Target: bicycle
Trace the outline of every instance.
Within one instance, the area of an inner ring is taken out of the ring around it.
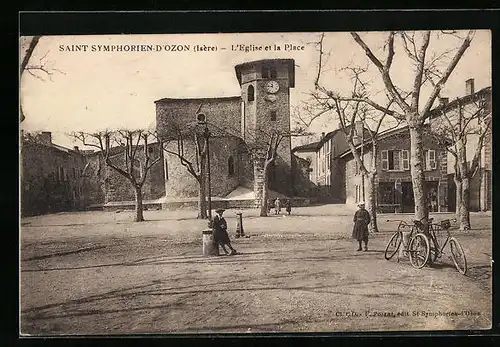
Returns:
[[[463,248],[457,239],[451,235],[450,229],[451,227],[451,222],[455,223],[456,219],[449,220],[449,219],[444,220],[437,223],[433,223],[431,218],[429,226],[429,233],[431,242],[429,264],[430,265],[445,254],[443,251],[447,244],[450,244],[451,257],[458,272],[465,276],[467,269],[467,260]],[[439,233],[444,230],[446,231],[446,238],[440,246],[439,237]]]
[[[395,220],[399,222],[398,229],[390,238],[385,251],[384,256],[386,260],[390,260],[397,252],[398,254],[398,263],[400,258],[398,252],[400,247],[403,242],[403,232],[409,232],[407,244],[403,245],[403,255],[408,256],[412,266],[418,269],[422,268],[427,264],[430,254],[430,246],[428,238],[420,230],[415,222],[411,225],[402,220]],[[386,220],[389,222],[392,220]]]

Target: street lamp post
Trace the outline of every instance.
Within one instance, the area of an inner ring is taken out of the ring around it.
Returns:
[[[208,214],[209,220],[212,220],[212,216],[211,195],[211,177],[210,162],[210,158],[209,141],[210,133],[206,122],[204,122],[205,127],[204,130],[204,135],[206,143],[207,169],[207,196],[208,210]]]

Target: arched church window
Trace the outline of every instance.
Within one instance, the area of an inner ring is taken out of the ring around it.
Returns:
[[[254,101],[255,95],[254,87],[251,84],[248,88],[248,99],[249,103],[250,101]]]
[[[277,73],[276,68],[272,67],[271,69],[270,67],[270,78],[273,79],[277,78]]]
[[[228,176],[233,176],[234,174],[234,159],[231,155],[228,159]]]

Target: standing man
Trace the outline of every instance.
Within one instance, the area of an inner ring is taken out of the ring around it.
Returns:
[[[225,218],[221,215],[223,215],[224,209],[217,209],[215,212],[217,213],[213,220],[213,232],[214,242],[221,246],[224,251],[226,255],[232,255],[237,253],[235,249],[232,246],[228,235],[227,228],[227,224]],[[232,252],[228,252],[225,246],[227,245]]]

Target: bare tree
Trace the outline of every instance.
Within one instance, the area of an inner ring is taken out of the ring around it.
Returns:
[[[446,58],[450,52],[448,51],[432,56],[428,50],[431,39],[431,31],[415,32],[402,32],[390,31],[388,35],[383,49],[386,54],[385,61],[380,60],[369,46],[357,32],[351,32],[352,38],[364,52],[373,66],[378,70],[387,96],[393,101],[396,107],[388,109],[372,98],[365,96],[349,98],[353,101],[359,101],[365,103],[378,110],[389,114],[398,119],[403,120],[409,126],[411,146],[410,150],[411,172],[415,206],[415,218],[423,221],[424,225],[428,225],[428,208],[426,198],[425,185],[423,140],[424,128],[424,122],[429,118],[431,109],[437,97],[473,39],[474,31],[469,31],[457,49],[453,49],[454,54],[450,59]],[[395,56],[395,37],[400,37],[399,43],[406,56],[412,64],[413,82],[409,90],[405,91],[394,83],[391,72]],[[425,103],[421,103],[421,95],[422,85],[427,82],[433,83],[432,90]],[[437,69],[438,61],[447,65],[443,72]],[[410,96],[410,101],[406,100],[405,94]],[[450,35],[450,33],[438,33],[442,35]]]
[[[267,216],[268,210],[268,206],[267,202],[269,194],[269,169],[274,163],[277,157],[278,148],[283,139],[288,135],[276,130],[271,130],[260,136],[262,140],[254,143],[250,148],[250,152],[254,162],[257,161],[262,169],[262,188],[260,204],[260,216]],[[253,178],[257,180],[257,177]]]
[[[460,230],[468,230],[471,228],[470,221],[470,181],[475,176],[478,171],[482,151],[486,141],[490,141],[491,129],[491,99],[485,95],[476,94],[471,97],[474,99],[469,102],[465,102],[460,99],[455,100],[456,107],[447,107],[444,104],[436,116],[431,122],[432,135],[444,145],[454,158],[454,179],[456,190],[456,206],[457,218],[460,222]],[[474,151],[472,159],[467,157],[467,143],[475,139]]]
[[[164,140],[163,149],[165,152],[178,158],[180,162],[195,179],[198,184],[198,218],[205,219],[208,217],[207,210],[207,169],[208,151],[206,134],[203,131],[197,124],[186,124],[182,125],[171,122],[169,128],[167,137]],[[195,154],[193,159],[191,151],[191,146],[195,147]]]
[[[285,139],[301,136],[310,136],[311,134],[302,129],[296,129],[289,131],[284,131],[277,129],[271,129],[262,127],[256,128],[255,135],[249,137],[245,148],[248,150],[257,169],[257,171],[262,170],[261,172],[254,171],[254,180],[261,180],[262,184],[261,191],[257,193],[260,195],[260,216],[267,216],[269,207],[268,205],[269,189],[269,175],[271,167],[274,165],[278,157],[279,147]]]
[[[161,151],[156,158],[150,156],[149,148],[153,143],[149,141],[155,141],[157,137],[153,132],[142,129],[137,130],[127,130],[103,131],[94,133],[78,132],[72,133],[71,136],[79,141],[85,146],[97,148],[105,164],[114,171],[128,180],[134,191],[135,195],[135,221],[138,222],[144,221],[143,210],[143,194],[142,189],[151,168],[162,159]]]
[[[329,90],[320,84],[320,80],[322,73],[322,67],[321,62],[323,53],[323,34],[319,42],[320,61],[315,82],[317,92],[312,94],[315,100],[315,104],[320,106],[321,110],[316,114],[321,114],[329,110],[335,111],[339,124],[339,128],[343,131],[347,143],[356,163],[360,170],[363,178],[368,177],[368,195],[363,194],[367,204],[367,209],[371,216],[371,222],[369,227],[371,232],[378,232],[377,219],[377,200],[376,181],[378,162],[378,136],[381,130],[390,130],[399,127],[401,122],[397,121],[392,127],[382,128],[383,123],[387,121],[388,111],[394,101],[390,100],[382,112],[365,103],[358,100],[361,98],[369,98],[368,90],[369,84],[363,77],[367,71],[364,67],[350,67],[342,69],[349,72],[352,82],[352,90],[350,95],[344,96]],[[363,148],[369,144],[371,148],[370,155],[370,167],[365,163]],[[362,125],[362,129],[356,129],[357,123]],[[364,191],[364,178],[362,186]]]

